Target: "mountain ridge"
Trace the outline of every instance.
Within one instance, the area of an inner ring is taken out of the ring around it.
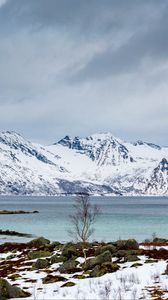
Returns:
[[[168,195],[168,148],[138,140],[132,143],[121,140],[110,133],[99,133],[91,135],[85,138],[76,137],[72,138],[68,135],[51,145],[45,146],[29,141],[14,131],[8,131],[0,133],[0,195],[56,195],[81,193],[86,192],[95,195]]]

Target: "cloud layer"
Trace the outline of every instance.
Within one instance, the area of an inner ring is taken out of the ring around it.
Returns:
[[[2,130],[12,129],[20,132],[29,138],[46,143],[53,142],[66,134],[77,135],[86,135],[99,131],[110,131],[117,135],[129,140],[142,139],[168,145],[167,137],[168,123],[168,100],[168,38],[167,34],[168,22],[168,1],[146,0],[137,1],[129,0],[125,1],[99,0],[56,0],[10,0],[6,1],[0,0],[0,9],[0,125]]]

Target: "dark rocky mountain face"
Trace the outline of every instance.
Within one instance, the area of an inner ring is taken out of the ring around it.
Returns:
[[[149,182],[147,185],[146,192],[150,193],[167,194],[168,192],[168,160],[164,158],[160,161],[159,165],[154,169],[154,170],[151,177]]]

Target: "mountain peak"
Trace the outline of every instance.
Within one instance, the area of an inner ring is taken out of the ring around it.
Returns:
[[[14,131],[6,131],[5,133],[5,131],[0,134],[0,142],[1,142],[9,146],[13,146],[19,144],[21,144],[30,143],[24,139],[20,134]]]
[[[135,146],[148,146],[155,149],[160,150],[161,150],[161,147],[160,146],[153,143],[145,142],[141,140],[139,140],[134,143],[132,144]]]
[[[93,134],[84,138],[80,138],[77,136],[72,139],[68,136],[66,136],[57,143],[61,145],[70,148],[68,149],[73,149],[83,154],[86,154],[91,160],[96,162],[96,164],[100,166],[105,165],[119,165],[120,163],[124,163],[128,161],[133,162],[133,158],[129,155],[129,151],[128,150],[120,139],[116,138],[111,133],[107,132],[109,133],[99,133]]]

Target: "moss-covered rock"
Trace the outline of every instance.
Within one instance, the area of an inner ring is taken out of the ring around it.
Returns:
[[[73,258],[71,257],[77,256],[75,257],[79,256],[79,250],[77,250],[76,245],[70,242],[66,244],[65,244],[62,249],[62,255],[68,259]]]
[[[36,247],[37,248],[41,246],[46,246],[44,245],[50,244],[50,241],[47,239],[43,237],[39,237],[37,238],[32,240],[27,243],[30,247]]]
[[[61,265],[58,269],[60,273],[67,273],[71,274],[76,272],[81,271],[81,269],[77,267],[78,263],[79,262],[75,261],[76,260],[72,258],[66,261],[62,264]]]
[[[63,246],[63,244],[59,243],[61,242],[55,241],[53,242],[48,245],[48,249],[52,251],[57,250],[61,250]]]
[[[125,249],[128,250],[138,250],[139,249],[139,245],[137,241],[134,239],[128,239],[125,244]]]
[[[98,277],[102,276],[107,273],[109,273],[116,272],[119,268],[119,266],[115,263],[109,262],[105,262],[107,263],[104,263],[100,265],[96,265],[90,274],[91,277]]]
[[[119,240],[114,243],[112,243],[116,246],[117,250],[135,250],[139,249],[139,245],[137,241],[134,239],[129,239],[127,240]]]
[[[126,262],[131,262],[141,260],[135,255],[129,255],[125,257],[124,260]]]
[[[33,263],[32,268],[35,269],[43,269],[48,267],[49,265],[49,263],[47,259],[37,259],[35,263]]]
[[[72,277],[75,279],[85,279],[87,277],[81,274],[76,274]]]
[[[115,255],[116,257],[121,258],[122,258],[128,255],[128,252],[125,250],[120,250],[116,252]]]
[[[44,257],[48,257],[52,255],[52,253],[48,251],[42,250],[38,250],[40,251],[30,251],[28,254],[28,258],[31,260]]]
[[[51,264],[63,262],[67,259],[61,255],[54,254],[56,255],[51,256],[50,261]]]
[[[108,251],[110,250],[106,251],[103,253],[99,255],[94,258],[92,258],[88,259],[85,263],[82,264],[82,266],[84,269],[85,270],[91,269],[97,265],[101,265],[101,264],[106,262],[110,262],[112,261],[112,257],[110,251]]]
[[[60,287],[71,287],[75,285],[75,283],[73,282],[69,282],[71,281],[67,282]]]
[[[30,295],[29,293],[24,291],[18,287],[14,286],[13,286],[6,280],[2,278],[0,278],[0,299],[3,300],[4,300],[12,298],[20,298],[29,297]]]
[[[117,250],[115,246],[111,244],[108,244],[108,245],[97,247],[95,250],[95,255],[99,255],[105,252],[106,251],[108,251],[112,254],[114,254]]]
[[[139,267],[143,265],[142,263],[135,263],[131,265],[131,267],[135,267],[135,268]]]
[[[140,255],[140,254],[139,250],[120,250],[118,251],[114,254],[114,255],[119,258],[121,258],[131,255]]]
[[[42,278],[42,279],[43,284],[56,283],[54,282],[66,281],[67,279],[65,277],[57,275],[53,276],[55,275],[49,275],[51,274],[47,275],[46,277]]]

